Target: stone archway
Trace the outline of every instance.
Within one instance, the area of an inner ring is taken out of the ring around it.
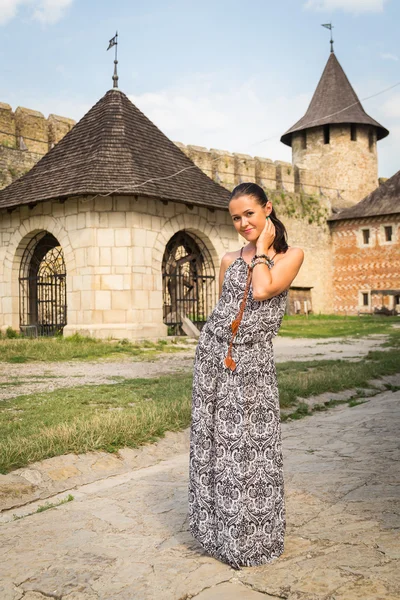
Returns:
[[[220,259],[228,249],[222,242],[217,227],[210,223],[203,217],[196,215],[179,214],[173,217],[164,223],[162,229],[158,234],[154,244],[152,255],[152,269],[153,273],[161,276],[163,258],[166,246],[168,242],[174,234],[181,230],[183,230],[192,235],[192,233],[200,239],[209,252],[218,277]]]
[[[160,277],[160,292],[163,296],[160,300],[162,300],[164,313],[164,324],[166,321],[165,295],[163,289],[165,284],[163,276],[163,262],[166,249],[171,239],[179,232],[183,232],[195,240],[196,244],[201,248],[209,263],[213,271],[213,275],[216,283],[219,276],[220,260],[223,255],[228,249],[221,240],[220,234],[216,226],[208,221],[203,216],[192,214],[180,214],[172,217],[164,223],[161,231],[159,232],[155,241],[152,253],[152,270],[155,276]],[[187,328],[186,334],[193,336],[198,335],[203,322],[199,320],[196,326],[185,316]],[[215,304],[217,299],[215,294],[214,302],[208,302],[209,309],[214,307],[210,304]]]
[[[43,231],[34,236],[26,247],[21,261],[19,273],[19,315],[21,332],[31,337],[55,335],[62,332],[67,322],[66,277],[66,267],[62,249],[57,239],[50,233]]]
[[[200,331],[213,308],[217,299],[217,291],[215,269],[210,253],[199,237],[184,230],[180,230],[171,237],[166,246],[162,263],[163,293],[163,322],[169,326],[175,334],[188,333],[187,328],[192,334],[191,324],[194,324]]]
[[[16,330],[19,330],[20,318],[20,297],[19,280],[21,263],[25,250],[35,236],[40,233],[45,233],[52,234],[61,245],[66,265],[67,279],[66,277],[67,297],[71,294],[71,289],[70,278],[76,271],[75,256],[68,234],[59,222],[52,215],[37,215],[23,220],[12,236],[6,251],[3,266],[3,275],[4,295],[3,304],[6,308],[4,312],[4,327],[9,326]]]

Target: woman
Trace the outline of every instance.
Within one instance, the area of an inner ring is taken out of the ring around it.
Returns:
[[[272,343],[272,338],[277,334],[284,314],[289,286],[299,271],[304,258],[303,249],[287,246],[285,227],[278,218],[263,189],[255,183],[241,183],[230,195],[229,210],[235,229],[248,243],[239,251],[226,253],[222,258],[219,281],[220,298],[201,331],[195,355],[192,397],[192,417],[190,441],[189,488],[189,524],[191,533],[208,553],[235,568],[265,564],[280,556],[284,550],[284,536],[286,527],[279,399]],[[231,322],[239,323],[233,337]]]

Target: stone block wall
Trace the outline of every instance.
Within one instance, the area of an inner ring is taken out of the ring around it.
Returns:
[[[375,295],[370,293],[372,289],[387,290],[400,290],[400,214],[357,219],[351,219],[332,223],[333,265],[333,274],[334,312],[338,314],[355,314],[359,311],[364,312],[373,312],[374,308],[379,308],[383,305],[391,309],[395,296],[388,296]],[[391,226],[393,239],[389,241],[385,241],[385,226]],[[369,230],[369,244],[364,243],[363,229]],[[363,293],[367,293],[369,302],[366,307],[363,303]]]
[[[284,224],[288,232],[288,242],[290,246],[300,246],[304,251],[304,260],[299,273],[292,283],[292,287],[304,288],[311,291],[305,295],[306,299],[311,300],[311,308],[314,314],[330,314],[334,312],[332,296],[333,265],[332,256],[332,242],[329,228],[326,223],[308,223],[306,219],[300,219],[292,217],[281,216],[278,209],[278,216]],[[298,295],[289,293],[289,303],[292,308],[291,296],[296,299]]]
[[[293,164],[296,171],[296,187],[308,193],[317,193],[329,197],[334,205],[341,208],[354,205],[378,187],[378,174],[376,132],[374,128],[367,126],[357,125],[355,129],[356,139],[351,141],[351,124],[329,125],[329,143],[324,143],[324,136],[323,127],[316,127],[303,132],[293,134],[292,144]]]
[[[171,202],[164,204],[159,199],[140,197],[123,197],[70,198],[66,202],[50,201],[39,203],[32,208],[21,206],[10,212],[5,209],[0,210],[0,329],[19,328],[19,266],[24,250],[32,237],[40,231],[48,231],[54,235],[62,247],[66,263],[68,324],[64,331],[65,336],[79,331],[97,337],[136,338],[164,336],[168,332],[163,320],[162,276],[161,266],[166,244],[177,231],[184,230],[200,238],[210,253],[218,282],[220,260],[225,252],[238,250],[246,241],[237,234],[228,211],[210,209]],[[327,226],[284,215],[277,204],[277,213],[288,230],[289,245],[302,247],[305,252],[305,260],[301,270],[292,285],[310,288],[312,309],[315,313],[331,311],[331,254],[329,230]]]
[[[4,103],[0,103],[0,146],[9,147],[30,152],[41,155],[46,154],[53,145],[62,139],[67,132],[75,125],[75,121],[68,118],[52,114],[46,120],[42,113],[27,108],[19,107],[13,112],[11,106]]]
[[[11,212],[0,210],[0,327],[3,331],[9,326],[19,330],[19,265],[24,251],[31,238],[40,231],[48,231],[54,235],[62,247],[67,269],[67,325],[64,331],[65,336],[78,332],[102,338],[147,338],[167,335],[167,327],[163,322],[162,275],[161,266],[167,241],[178,231],[184,229],[200,238],[209,250],[215,267],[216,285],[218,290],[219,263],[224,253],[238,248],[238,238],[227,211],[194,207],[190,210],[186,205],[172,202],[165,204],[159,200],[145,197],[98,197],[94,199],[82,198],[70,198],[64,203],[54,201],[39,203],[32,209],[22,205]]]
[[[66,133],[71,130],[76,122],[71,119],[52,114],[46,120],[42,113],[30,109],[19,107],[13,112],[11,106],[0,102],[0,189],[8,185],[31,169],[54,145],[63,138]]]
[[[41,154],[33,153],[34,152],[21,151],[17,149],[3,146],[0,145],[0,189],[1,189],[7,186],[30,170],[42,156]]]

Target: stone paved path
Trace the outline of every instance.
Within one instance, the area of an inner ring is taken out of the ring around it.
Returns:
[[[252,600],[284,598],[291,600],[397,600],[400,596],[400,500],[398,423],[400,414],[400,392],[386,391],[354,407],[343,405],[298,421],[282,424],[287,515],[287,529],[284,554],[271,564],[237,571],[205,554],[189,533],[187,520],[188,434],[186,429],[186,450],[152,466],[117,475],[79,487],[72,492],[75,499],[67,504],[0,525],[0,600],[41,600],[50,598],[73,600]],[[26,507],[14,511],[22,515]]]

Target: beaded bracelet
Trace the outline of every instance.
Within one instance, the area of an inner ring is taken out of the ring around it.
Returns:
[[[269,268],[270,266],[270,265],[265,259],[261,258],[259,259],[255,259],[255,260],[251,262],[250,267],[252,269],[258,264],[263,263],[261,264],[266,264]]]
[[[264,264],[268,266],[270,266],[270,265],[267,261],[261,260],[257,260],[259,261],[254,262],[252,266],[253,270],[256,265],[257,267],[257,264]]]
[[[266,260],[270,261],[272,260],[268,255],[264,254],[257,254],[252,258],[261,258],[261,257],[266,259]]]
[[[268,256],[264,255],[255,255],[251,261],[251,266],[255,266],[255,264],[257,264],[261,262],[268,265],[268,266],[272,266],[273,265],[272,261]]]

